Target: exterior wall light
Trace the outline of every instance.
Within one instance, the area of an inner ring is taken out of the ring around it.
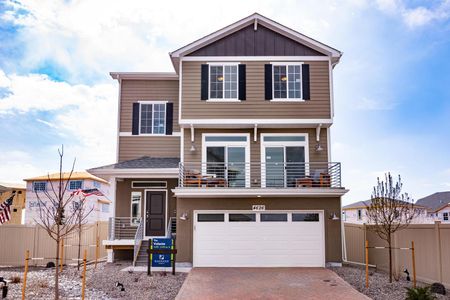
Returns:
[[[321,145],[319,144],[321,143],[317,143],[315,149],[318,153],[319,152],[323,151],[323,149]]]
[[[191,152],[195,152],[196,150],[195,145],[194,147],[194,143],[192,143],[191,146],[190,150]]]
[[[181,213],[183,214],[179,217],[181,221],[182,220],[185,221],[189,219],[188,217],[188,213],[187,212],[183,212],[185,213]]]
[[[335,221],[340,220],[340,219],[336,214],[334,211],[332,214],[331,212],[329,219]]]

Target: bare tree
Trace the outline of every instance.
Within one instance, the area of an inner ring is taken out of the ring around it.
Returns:
[[[381,181],[377,177],[377,184],[374,188],[372,193],[370,205],[366,205],[366,212],[369,224],[368,229],[374,231],[382,240],[387,241],[389,253],[389,279],[392,284],[392,238],[394,233],[407,227],[420,212],[420,210],[414,205],[412,200],[407,193],[402,193],[402,184],[400,175],[396,183],[389,172],[385,176],[385,181]]]
[[[70,214],[64,213],[69,210],[71,204],[74,196],[73,194],[68,194],[68,185],[73,173],[76,159],[74,159],[71,170],[68,174],[68,176],[64,176],[63,169],[63,163],[64,149],[63,146],[58,150],[59,158],[59,178],[56,187],[48,174],[48,180],[51,189],[46,189],[41,193],[35,192],[38,203],[38,213],[39,213],[35,222],[41,226],[56,243],[56,267],[60,258],[60,244],[62,239],[77,230],[79,222],[85,222],[87,219],[87,214],[80,217],[81,221],[78,220],[78,210]],[[59,300],[59,268],[55,267],[55,299]],[[42,193],[45,197],[41,197]]]
[[[78,240],[77,259],[78,257],[77,269],[80,270],[81,262],[81,253],[82,237],[82,233],[86,223],[86,217],[92,212],[94,208],[93,206],[89,208],[87,207],[87,203],[85,194],[81,192],[79,195],[79,200],[77,201],[73,200],[73,212],[76,216],[76,220],[78,235]]]

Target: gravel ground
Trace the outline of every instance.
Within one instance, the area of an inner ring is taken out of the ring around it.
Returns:
[[[408,282],[405,277],[400,278],[400,280],[389,284],[389,277],[387,273],[379,271],[369,270],[369,289],[365,288],[365,268],[347,266],[336,268],[329,268],[350,284],[357,290],[362,293],[375,300],[383,300],[387,299],[392,300],[404,300],[406,295],[406,287],[412,287],[412,282]],[[447,295],[442,295],[436,294],[437,300],[446,300],[450,299],[450,291],[447,290]],[[426,284],[418,282],[418,286],[425,286]]]
[[[87,276],[86,299],[153,299],[158,300],[174,299],[185,279],[187,274],[177,273],[174,277],[170,274],[156,273],[149,278],[144,272],[131,273],[119,271],[129,265],[127,264],[107,264],[103,263],[98,265],[95,271],[93,266],[88,266],[87,271]],[[26,299],[51,299],[54,294],[54,269],[50,269],[30,267],[27,277],[27,284]],[[60,279],[60,291],[61,299],[80,299],[81,293],[81,273],[74,267],[65,267]],[[20,299],[22,291],[23,268],[0,268],[0,276],[10,280],[14,277],[20,277],[20,283],[9,283],[8,299]],[[121,291],[116,286],[117,281],[123,284],[125,291]]]

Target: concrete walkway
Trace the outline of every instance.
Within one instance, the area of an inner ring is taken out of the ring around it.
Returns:
[[[328,269],[320,268],[193,268],[184,283],[176,299],[178,300],[205,299],[296,299],[357,300],[365,300],[370,299],[353,288],[336,274]]]

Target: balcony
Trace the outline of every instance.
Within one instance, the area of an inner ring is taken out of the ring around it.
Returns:
[[[296,162],[276,163],[205,163],[185,162],[180,164],[179,175],[179,186],[176,190],[175,193],[180,195],[184,193],[196,194],[195,190],[210,191],[221,191],[225,193],[231,193],[228,191],[241,191],[245,194],[249,194],[249,191],[253,191],[259,195],[260,190],[263,194],[270,190],[272,194],[293,193],[301,193],[307,191],[312,194],[327,191],[335,191],[343,194],[347,191],[341,186],[341,167],[340,163],[334,162],[320,162],[300,163]]]

